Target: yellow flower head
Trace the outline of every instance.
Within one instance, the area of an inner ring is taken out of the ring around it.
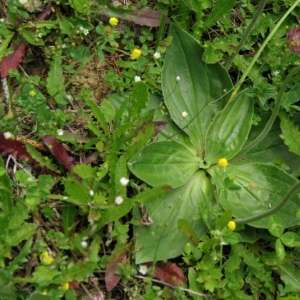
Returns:
[[[219,166],[225,168],[228,164],[228,163],[227,159],[223,158],[221,158],[220,160],[219,158],[218,164]]]
[[[64,291],[65,291],[69,289],[69,287],[70,287],[68,282],[63,284],[60,286],[60,289]]]
[[[117,26],[119,22],[118,18],[114,17],[111,17],[109,20],[109,24],[112,26]]]
[[[30,96],[35,96],[36,94],[37,93],[33,90],[29,92]]]
[[[227,226],[231,231],[235,230],[236,226],[236,223],[233,221],[229,221],[227,225]]]
[[[50,265],[54,259],[52,256],[51,257],[47,251],[46,251],[42,253],[39,258],[40,258],[41,263],[44,265]]]
[[[131,54],[130,56],[131,60],[135,60],[139,57],[141,56],[142,52],[140,49],[134,49]]]

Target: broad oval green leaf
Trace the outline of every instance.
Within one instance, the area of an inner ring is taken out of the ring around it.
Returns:
[[[136,263],[139,264],[146,262],[150,262],[173,258],[179,256],[183,251],[186,244],[193,242],[183,234],[178,226],[178,221],[183,219],[188,221],[193,231],[197,234],[197,238],[200,239],[205,235],[207,229],[205,224],[201,219],[201,212],[209,210],[213,202],[213,197],[211,184],[204,171],[197,171],[191,179],[186,184],[167,193],[162,197],[150,203],[146,203],[146,209],[154,223],[150,226],[137,226],[135,231],[136,241]]]
[[[203,151],[207,129],[216,113],[220,111],[225,105],[229,97],[228,93],[232,87],[232,83],[228,74],[222,66],[218,64],[213,64],[207,65],[202,60],[203,50],[195,39],[184,31],[172,24],[169,35],[173,37],[172,43],[167,50],[162,75],[162,86],[165,103],[168,108],[174,122],[190,136],[200,153]],[[188,114],[184,117],[181,115],[184,111]]]
[[[251,98],[247,96],[246,91],[243,91],[238,95],[220,112],[216,115],[208,130],[206,137],[206,149],[205,160],[215,164],[221,158],[225,158],[228,160],[234,157],[240,150],[246,141],[252,124],[253,110],[254,112],[253,104]]]
[[[287,171],[288,173],[293,174],[300,168],[300,156],[290,152],[288,148],[280,137],[281,131],[278,118],[274,123],[271,129],[268,133],[266,137],[253,149],[249,151],[249,152],[242,156],[237,155],[231,162],[233,164],[246,164],[255,162],[268,163],[274,163],[284,169],[289,168]],[[270,113],[265,113],[261,115],[262,121],[257,125],[252,127],[248,137],[248,139],[244,146],[251,142],[261,133],[270,117]]]
[[[276,215],[271,215],[268,221],[268,229],[271,234],[276,237],[280,237],[283,234],[284,230],[284,224],[281,218]]]
[[[256,163],[237,166],[227,166],[225,173],[217,165],[208,171],[213,177],[213,182],[222,182],[217,186],[219,198],[221,204],[225,210],[231,209],[234,217],[240,219],[256,215],[269,209],[277,205],[287,193],[292,185],[296,182],[295,178],[289,175],[280,169],[268,164]],[[294,194],[284,207],[274,214],[282,219],[285,228],[299,224],[300,220],[296,215],[300,208],[300,202],[297,194]],[[268,223],[269,217],[266,217],[250,223],[251,226],[261,228],[268,228]],[[238,190],[225,188],[223,183],[224,179],[229,178],[242,188]]]
[[[141,150],[141,151],[128,162],[128,167],[132,173],[150,185],[155,186],[168,185],[174,188],[185,184],[192,176],[199,167],[200,158],[198,157],[183,145],[174,141],[161,141],[150,144]]]
[[[300,236],[294,232],[285,232],[280,238],[280,239],[285,246],[292,247],[299,247],[300,245]]]

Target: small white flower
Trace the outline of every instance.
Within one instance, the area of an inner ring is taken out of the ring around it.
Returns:
[[[22,6],[23,5],[27,4],[28,0],[19,0],[19,2]]]
[[[64,49],[68,46],[65,44],[63,44],[61,45],[62,49]]]
[[[0,21],[2,23],[4,23],[5,19],[3,18],[1,18]]]
[[[277,76],[279,73],[279,71],[274,71],[273,74],[275,76]]]
[[[145,265],[140,265],[139,268],[139,273],[143,274],[141,275],[146,275],[148,271],[148,267]]]
[[[117,196],[115,199],[115,204],[117,205],[121,205],[123,202],[124,201],[122,197],[121,196]]]
[[[14,136],[11,132],[7,131],[8,132],[4,132],[4,135],[5,139],[14,139]]]
[[[134,79],[135,82],[140,82],[141,81],[141,77],[139,76],[135,76]]]
[[[92,198],[94,196],[94,192],[95,191],[91,190],[90,189],[89,194]]]
[[[155,59],[157,59],[161,57],[161,56],[160,52],[155,52],[153,56],[154,56]]]
[[[87,248],[88,244],[85,240],[82,240],[81,243],[82,248]]]
[[[188,113],[185,111],[182,112],[182,117],[185,118],[187,117]]]
[[[64,132],[62,129],[58,129],[57,132],[57,133],[59,136],[63,136]]]
[[[124,177],[123,176],[120,180],[120,182],[122,186],[126,186],[129,182],[130,180]]]
[[[43,36],[43,34],[42,33],[38,33],[37,37],[38,35],[38,38],[42,38]]]
[[[177,82],[180,81],[180,76],[176,76],[176,80]]]

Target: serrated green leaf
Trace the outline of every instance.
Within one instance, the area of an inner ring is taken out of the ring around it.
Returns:
[[[282,281],[286,284],[284,285],[291,285],[293,288],[293,292],[296,293],[300,292],[300,271],[299,267],[295,267],[292,263],[287,263],[283,264],[279,264],[278,267],[278,272]]]
[[[35,33],[22,29],[24,30],[19,30],[20,35],[30,44],[38,46],[44,46],[45,44],[43,40],[44,39],[38,38],[37,37]]]
[[[298,128],[289,118],[286,113],[280,111],[279,116],[281,121],[280,125],[282,130],[282,133],[281,138],[283,138],[284,142],[289,148],[290,151],[298,155],[300,155],[300,132]]]
[[[120,156],[116,165],[115,174],[115,185],[116,195],[118,195],[126,197],[126,186],[122,185],[120,180],[122,179],[120,178],[124,178],[128,179],[128,171],[127,169],[125,157],[123,156],[124,155]]]
[[[70,4],[77,12],[89,15],[90,7],[90,3],[88,1],[84,0],[70,0]]]
[[[1,197],[0,195],[1,203],[1,209],[4,216],[10,216],[12,209],[12,190],[9,179],[7,175],[5,170],[3,160],[1,156],[0,158],[0,168],[5,171],[3,172],[2,170],[0,177],[0,191]],[[1,233],[1,228],[0,231]]]
[[[213,8],[213,9],[212,13],[209,14],[207,19],[204,23],[203,28],[205,30],[212,26],[213,25],[215,25],[217,21],[221,18],[226,16],[231,10],[233,7],[235,3],[235,0],[217,0],[216,2],[215,0],[215,5]]]
[[[87,103],[91,108],[93,112],[94,117],[96,118],[99,123],[100,127],[105,133],[107,135],[109,135],[109,131],[106,119],[103,113],[102,112],[101,108],[98,107],[93,101],[88,99],[87,102]]]
[[[89,196],[89,191],[83,186],[79,183],[74,181],[66,181],[64,184],[65,188],[65,192],[66,192],[68,196],[66,199],[64,198],[65,201],[69,202],[79,205],[87,204],[86,205],[90,202],[91,202],[91,198]]]
[[[9,44],[11,40],[14,35],[15,34],[9,31],[5,36],[5,38],[4,36],[0,45],[0,61],[1,61],[6,49]]]
[[[64,104],[68,102],[64,99],[65,92],[64,83],[64,78],[62,66],[62,60],[60,57],[56,57],[52,62],[50,68],[46,82],[47,82],[46,86],[48,92],[50,96],[54,97],[55,101],[59,104],[63,105]]]
[[[253,149],[241,157],[237,155],[231,162],[236,165],[241,164],[256,162],[267,163],[272,163],[277,165],[282,168],[286,166],[290,168],[287,171],[288,173],[293,174],[300,168],[300,156],[288,151],[288,147],[284,143],[282,139],[279,136],[282,132],[280,128],[280,124],[278,118],[274,123],[271,129],[266,137]],[[261,115],[262,121],[256,126],[252,126],[251,130],[249,134],[247,142],[244,144],[246,145],[251,142],[261,133],[270,117],[270,113],[265,113]]]
[[[196,156],[186,147],[174,141],[162,141],[160,142],[153,143],[147,146],[139,153],[128,162],[128,166],[131,172],[144,181],[153,186],[169,185],[175,188],[187,182],[199,167],[200,159]]]
[[[235,156],[241,149],[247,139],[252,123],[253,112],[254,110],[252,100],[246,96],[246,91],[243,91],[235,97],[231,103],[215,116],[208,130],[206,137],[206,141],[205,160],[210,162],[212,164],[217,163],[220,158],[225,158],[229,160]]]
[[[162,76],[162,85],[164,100],[174,122],[189,135],[196,147],[199,153],[203,153],[203,149],[205,145],[205,138],[207,130],[215,114],[223,108],[229,97],[224,93],[232,88],[232,83],[225,69],[218,64],[208,65],[204,63],[202,59],[203,51],[198,42],[191,36],[179,28],[172,24],[169,33],[173,38],[172,44],[167,49]],[[188,113],[184,118],[182,114],[184,112]],[[181,80],[175,80],[178,75]]]
[[[46,167],[46,168],[59,174],[60,172],[60,171],[56,165],[52,163],[52,162],[49,158],[49,157],[44,156],[30,144],[25,144],[26,148],[26,149],[33,159],[37,161],[42,167]]]
[[[93,168],[89,163],[88,165],[82,164],[77,164],[73,169],[72,171],[78,175],[83,179],[86,179],[95,178],[97,173],[97,168]]]
[[[34,234],[36,229],[36,225],[31,223],[23,223],[20,227],[10,231],[10,235],[8,239],[5,242],[6,245],[11,246],[15,246],[17,245],[24,240],[26,240],[30,238],[30,236]]]
[[[9,265],[7,269],[8,269],[11,274],[19,268],[21,268],[21,266],[20,265],[26,261],[28,261],[27,260],[26,256],[30,253],[31,249],[32,242],[33,240],[31,236],[26,242],[19,253]]]

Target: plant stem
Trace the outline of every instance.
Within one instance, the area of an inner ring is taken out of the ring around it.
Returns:
[[[262,0],[259,4],[256,12],[253,17],[251,22],[247,28],[246,29],[240,41],[236,47],[235,51],[230,57],[226,63],[225,65],[225,69],[228,70],[230,68],[233,61],[236,56],[239,52],[242,47],[246,41],[249,35],[258,19],[262,12],[267,1],[268,0]]]
[[[283,22],[291,12],[300,2],[300,0],[297,0],[286,12],[283,16],[278,22],[265,40],[262,45],[257,52],[253,58],[251,62],[239,81],[236,86],[233,92],[229,101],[229,102],[232,101],[235,96],[238,92],[242,84],[246,78],[262,52],[267,45],[270,40],[273,36],[277,30]]]
[[[244,224],[252,222],[268,216],[273,214],[283,207],[287,202],[300,186],[300,181],[296,181],[281,201],[274,207],[262,213],[258,214],[257,215],[242,219],[234,219],[235,223],[240,224]]]
[[[276,102],[272,114],[263,130],[257,138],[246,146],[239,152],[238,156],[242,156],[244,155],[256,146],[263,140],[270,130],[276,118],[280,108],[282,98],[286,88],[286,86],[291,78],[296,74],[300,72],[300,67],[296,67],[290,72],[284,81],[279,92],[277,96]]]

